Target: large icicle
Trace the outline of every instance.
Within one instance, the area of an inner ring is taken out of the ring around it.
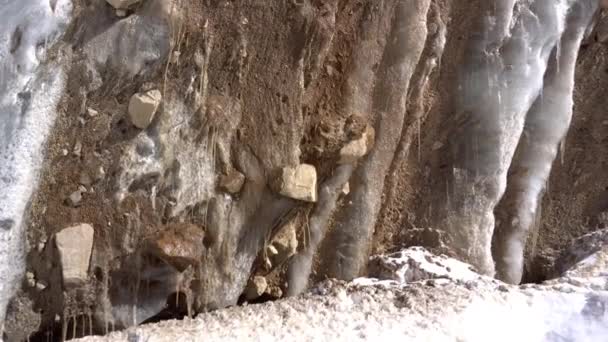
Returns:
[[[541,193],[544,188],[559,147],[571,123],[573,104],[574,76],[578,52],[581,41],[594,13],[597,9],[597,0],[586,0],[575,3],[570,10],[565,31],[551,58],[544,80],[542,95],[538,97],[527,115],[523,134],[515,157],[511,166],[505,198],[507,212],[497,229],[495,241],[495,253],[498,278],[506,282],[518,284],[521,280],[523,268],[523,254],[528,234],[534,223]]]
[[[480,33],[472,36],[469,51],[464,62],[459,89],[456,100],[456,118],[457,126],[450,141],[454,144],[453,167],[454,174],[449,195],[452,200],[442,222],[449,232],[452,247],[463,259],[474,265],[484,274],[494,275],[494,265],[491,252],[491,242],[494,229],[494,209],[506,189],[507,172],[523,129],[526,114],[542,88],[544,75],[551,52],[557,44],[564,29],[566,17],[572,0],[513,1],[496,0],[487,2],[487,10]]]

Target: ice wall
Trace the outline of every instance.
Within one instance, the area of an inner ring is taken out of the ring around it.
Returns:
[[[64,82],[64,74],[57,60],[44,66],[47,50],[67,26],[72,7],[70,0],[47,1],[43,0],[0,0],[0,200],[0,322],[3,322],[7,303],[15,290],[24,268],[24,216],[31,196],[36,186],[38,173],[42,160],[42,151],[51,126],[55,118],[55,107],[61,95]]]
[[[571,122],[573,106],[574,75],[579,47],[586,30],[597,7],[597,1],[578,1],[571,7],[566,24],[566,29],[558,45],[554,49],[545,75],[543,88],[526,117],[523,134],[519,143],[518,152],[511,165],[505,198],[508,212],[497,227],[495,243],[495,254],[498,278],[509,283],[520,283],[523,271],[523,255],[527,236],[535,221],[541,194],[549,177],[552,164],[556,156],[560,142],[564,139]]]
[[[567,20],[568,15],[583,7],[595,10],[597,0],[537,0],[533,1],[503,0],[487,1],[481,29],[470,38],[470,45],[461,72],[460,82],[456,96],[455,129],[450,140],[453,144],[453,181],[448,192],[448,208],[443,224],[448,228],[452,246],[461,257],[474,265],[484,274],[493,275],[495,270],[491,252],[491,244],[495,221],[493,211],[507,187],[507,174],[522,133],[528,112],[542,92],[547,65],[552,52],[558,45],[568,24],[567,38],[579,26],[585,26],[582,22]],[[560,88],[560,96],[567,92],[572,79],[567,69],[558,71],[559,77],[547,84],[548,90]],[[553,143],[555,135],[561,138],[568,123],[555,124],[556,132],[551,133],[547,143]],[[541,168],[543,174],[548,174],[553,157],[544,158]],[[560,104],[554,104],[562,111],[569,112],[572,103],[566,99]],[[565,42],[563,49],[578,50],[575,40]],[[577,52],[561,52],[567,60],[575,57]],[[562,115],[561,120],[569,120]]]

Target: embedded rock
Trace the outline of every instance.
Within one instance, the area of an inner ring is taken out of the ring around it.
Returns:
[[[135,4],[141,1],[142,0],[105,0],[113,7],[118,10],[126,9]]]
[[[283,227],[282,228],[273,239],[268,249],[271,255],[272,265],[278,265],[282,263],[292,256],[296,254],[298,245],[296,230],[296,222],[292,220]]]
[[[245,182],[245,176],[241,173],[237,171],[232,171],[225,175],[220,176],[220,188],[224,191],[233,194],[239,193],[241,190]]]
[[[375,139],[375,132],[374,128],[367,125],[361,136],[357,139],[351,141],[344,146],[340,151],[340,155],[339,164],[349,164],[354,163],[366,155],[370,152],[374,145]]]
[[[158,257],[174,267],[179,271],[183,271],[190,266],[198,265],[203,255],[203,245],[204,231],[198,226],[191,224],[175,224],[168,226],[166,230],[162,231],[158,237],[149,242],[149,247],[151,252]]]
[[[147,128],[153,120],[162,98],[162,96],[159,90],[151,90],[147,92],[135,94],[130,99],[128,110],[130,119],[133,125],[141,129]]]
[[[68,286],[80,284],[86,281],[93,244],[94,231],[93,227],[88,224],[81,224],[72,227],[66,228],[57,233],[55,239],[61,262],[64,285]]]
[[[262,276],[255,276],[249,281],[245,290],[245,298],[248,300],[253,300],[259,297],[267,290],[268,284],[266,278]]]
[[[295,167],[284,167],[281,171],[279,176],[274,186],[281,195],[295,199],[310,202],[316,202],[317,198],[317,174],[314,166],[306,164],[301,164]]]

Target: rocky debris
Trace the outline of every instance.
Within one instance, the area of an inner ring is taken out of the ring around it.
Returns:
[[[372,256],[370,259],[368,267],[369,276],[375,278],[382,280],[392,280],[402,283],[408,283],[432,279],[446,279],[468,281],[477,279],[481,276],[473,271],[471,266],[452,258],[442,255],[437,256],[429,252],[424,247],[412,247],[399,252],[387,255]]]
[[[190,265],[194,266],[199,264],[203,255],[203,247],[204,231],[198,226],[191,224],[181,224],[179,223],[170,225],[158,236],[148,242],[149,251],[158,257],[174,267],[180,272],[186,270]]]
[[[375,142],[375,132],[374,128],[368,125],[365,129],[360,137],[347,143],[340,151],[340,155],[339,164],[349,164],[354,163],[369,153],[373,147]]]
[[[273,184],[273,186],[277,192],[284,196],[299,200],[310,202],[317,202],[317,174],[314,166],[307,164],[301,164],[295,167],[286,167],[282,168],[278,176]]]
[[[266,278],[262,276],[255,276],[250,279],[245,290],[245,297],[247,301],[253,300],[259,297],[264,294],[268,286]]]
[[[142,0],[106,0],[111,6],[118,10],[122,10],[126,9],[135,4],[141,1]]]
[[[161,102],[162,98],[161,92],[158,90],[151,90],[144,93],[138,93],[133,95],[130,100],[128,110],[130,119],[133,125],[141,129],[147,128],[153,120],[157,110]]]
[[[276,266],[281,264],[287,260],[287,259],[296,254],[298,245],[296,221],[293,220],[288,222],[285,226],[281,228],[277,234],[272,240],[270,245],[268,246],[267,251],[270,256],[272,265]]]
[[[64,286],[78,285],[86,281],[93,244],[94,230],[92,226],[88,224],[82,224],[66,228],[57,233],[55,239],[61,262]]]
[[[237,171],[233,170],[226,175],[222,175],[220,178],[220,184],[219,182],[220,189],[231,194],[235,194],[240,192],[245,182],[245,176],[241,173]]]
[[[343,195],[348,195],[350,192],[350,182],[346,182],[342,188],[342,190],[341,191]]]

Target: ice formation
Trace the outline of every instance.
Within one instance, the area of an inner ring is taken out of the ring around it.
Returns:
[[[513,216],[509,226],[502,229],[497,248],[500,252],[497,264],[500,278],[513,283],[520,282],[524,245],[528,231],[533,221],[539,195],[548,177],[558,146],[569,126],[572,109],[572,93],[575,62],[581,39],[598,5],[596,0],[538,0],[534,1],[497,0],[488,2],[482,30],[471,38],[469,51],[462,69],[461,81],[456,96],[456,128],[452,139],[455,143],[453,158],[454,172],[445,224],[450,232],[453,248],[466,260],[474,265],[484,274],[493,275],[495,271],[491,250],[491,245],[495,222],[494,209],[506,190],[513,193]],[[507,185],[507,173],[511,167],[520,173],[512,184]],[[519,143],[522,152],[516,163],[511,164]]]
[[[64,82],[64,74],[59,65],[44,65],[45,55],[51,45],[65,29],[71,13],[71,0],[58,0],[54,2],[39,0],[0,0],[0,11],[2,18],[0,25],[0,321],[4,321],[6,306],[16,287],[24,268],[24,214],[37,183],[37,174],[41,165],[42,153],[46,138],[55,118],[55,107],[61,95]]]

